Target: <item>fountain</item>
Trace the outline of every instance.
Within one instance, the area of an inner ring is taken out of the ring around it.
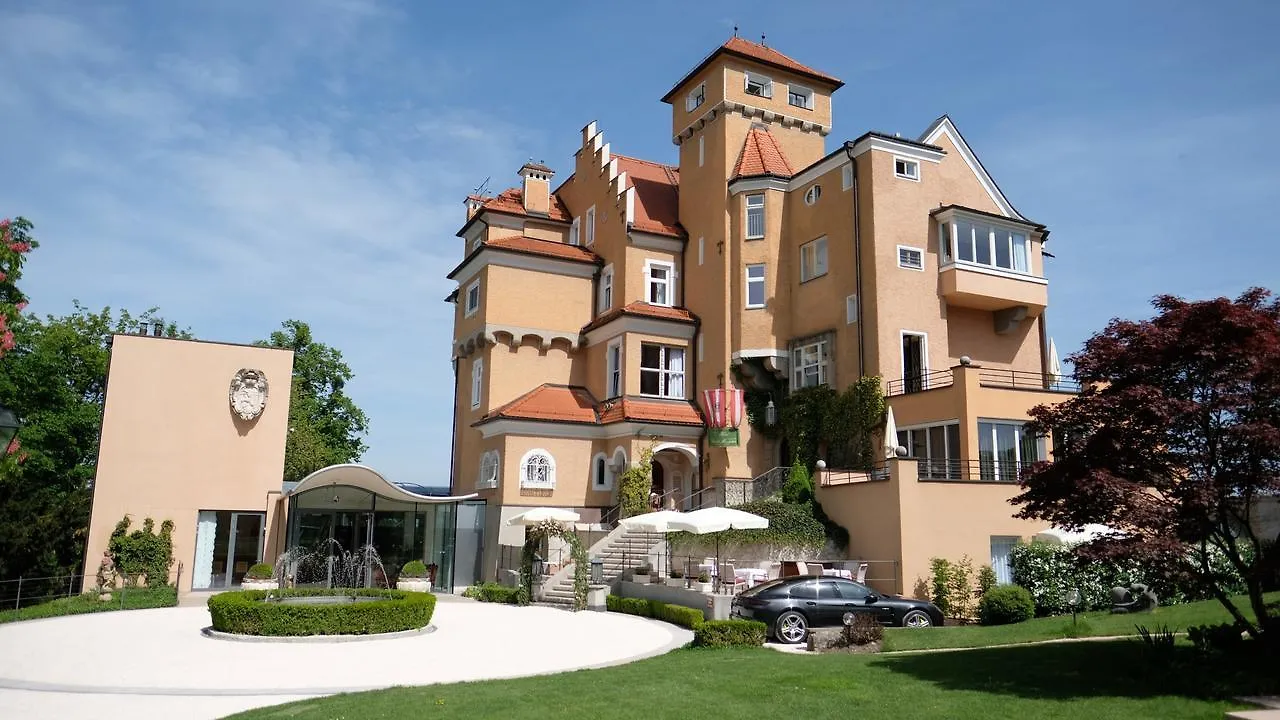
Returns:
[[[293,588],[322,588],[335,590],[361,588],[391,589],[390,583],[380,557],[374,546],[368,544],[348,552],[336,540],[328,539],[311,548],[299,546],[282,553],[277,559],[274,578],[278,590]],[[308,596],[284,596],[274,591],[268,591],[267,601],[295,604],[334,604],[375,601],[378,597],[351,593]]]

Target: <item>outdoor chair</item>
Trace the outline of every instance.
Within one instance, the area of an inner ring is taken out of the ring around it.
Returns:
[[[868,563],[859,563],[856,576],[856,581],[859,583],[865,583],[865,581],[868,569]]]
[[[720,578],[722,590],[728,589],[729,594],[735,594],[739,590],[739,586],[745,587],[747,583],[745,579],[739,579],[736,575],[736,569],[734,564],[726,563],[720,566],[721,573]]]

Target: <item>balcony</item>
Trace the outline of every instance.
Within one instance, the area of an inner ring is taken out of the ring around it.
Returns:
[[[970,365],[892,380],[886,383],[885,397],[891,397],[954,387],[960,374],[977,382],[978,387],[1007,389],[1039,392],[1075,394],[1080,392],[1082,386],[1074,380],[1064,377],[1055,377],[1042,373],[1008,369],[988,368],[976,365]]]
[[[931,459],[917,459],[917,479],[922,482],[947,482],[1018,483],[1024,470],[1034,463],[998,459],[978,460],[948,459],[933,458]]]
[[[1047,280],[1042,277],[975,263],[955,261],[940,267],[940,292],[949,305],[996,312],[1018,308],[1025,308],[1025,317],[1038,317],[1047,305]]]

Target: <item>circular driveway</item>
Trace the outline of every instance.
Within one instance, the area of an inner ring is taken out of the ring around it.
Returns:
[[[389,687],[516,677],[619,664],[667,652],[692,640],[692,633],[673,625],[615,613],[569,611],[539,606],[519,608],[441,596],[432,622],[437,631],[414,636],[358,642],[314,643],[262,643],[225,641],[201,635],[210,618],[203,607],[108,612],[0,625],[0,717],[59,717],[100,714],[104,704],[132,708],[131,717],[171,717],[175,703],[184,708],[182,717],[218,717],[229,712],[311,696]]]

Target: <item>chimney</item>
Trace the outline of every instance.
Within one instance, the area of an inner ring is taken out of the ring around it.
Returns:
[[[519,173],[523,178],[522,195],[525,212],[543,215],[549,214],[550,206],[550,182],[554,173],[551,169],[541,162],[536,163],[531,160],[521,167]]]
[[[152,337],[161,337],[163,334],[163,321],[157,321],[152,323]]]
[[[476,215],[483,206],[486,199],[482,196],[478,195],[470,195],[465,199],[466,213],[466,219],[469,221]]]

